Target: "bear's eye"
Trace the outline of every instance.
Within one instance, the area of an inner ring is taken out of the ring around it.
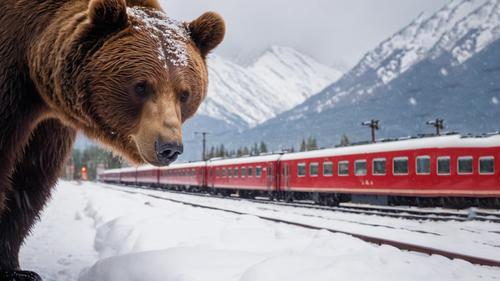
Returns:
[[[148,95],[149,89],[148,85],[146,81],[143,81],[138,83],[134,86],[134,90],[135,94],[142,98],[147,96]]]
[[[179,99],[181,103],[185,103],[189,100],[190,94],[188,91],[182,91],[180,94]]]

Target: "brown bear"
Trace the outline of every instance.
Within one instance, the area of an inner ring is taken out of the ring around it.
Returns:
[[[8,278],[19,269],[18,254],[21,245],[48,198],[75,139],[75,132],[80,131],[106,145],[134,163],[148,162],[154,165],[169,165],[182,151],[181,124],[193,115],[207,94],[207,70],[205,58],[223,39],[225,32],[224,20],[217,14],[209,11],[190,23],[175,21],[162,12],[157,0],[0,0],[0,250],[0,280]]]

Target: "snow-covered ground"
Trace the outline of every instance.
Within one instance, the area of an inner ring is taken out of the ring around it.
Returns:
[[[246,216],[192,207],[138,194],[126,193],[101,184],[89,183],[61,182],[54,193],[54,197],[21,252],[21,263],[23,268],[37,271],[47,280],[104,280],[213,281],[335,280],[500,280],[500,269],[473,265],[463,261],[402,251],[393,247],[373,245],[343,234],[336,234],[325,231],[316,231],[265,221],[253,216]],[[295,208],[269,206],[265,208],[260,204],[160,193],[176,199],[180,196],[208,204],[218,204],[222,207],[237,208],[241,211],[272,213],[294,220],[307,218],[316,223],[362,231],[372,230],[374,235],[396,236],[423,241],[427,231],[435,233],[427,236],[446,237],[440,241],[443,246],[456,243],[464,249],[475,245],[487,253],[489,248],[500,248],[500,234],[497,224],[474,222],[419,222],[369,216],[311,211],[306,217]],[[467,240],[479,242],[462,246]],[[362,222],[358,227],[352,220]]]

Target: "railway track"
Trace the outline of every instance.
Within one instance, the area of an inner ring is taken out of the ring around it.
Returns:
[[[277,223],[281,223],[298,227],[315,230],[325,230],[334,233],[338,233],[348,235],[369,243],[380,245],[387,245],[395,247],[401,250],[416,252],[431,255],[438,255],[446,257],[450,259],[459,259],[469,262],[473,264],[485,266],[500,267],[500,260],[489,259],[455,252],[429,247],[382,238],[345,231],[327,227],[322,227],[299,222],[260,215],[217,207],[176,199],[168,198],[162,196],[140,192],[138,191],[113,188],[114,190],[126,193],[134,194],[138,194],[157,199],[185,205],[200,208],[225,212],[240,215],[248,215],[257,217],[264,220]]]
[[[353,204],[345,204],[335,207],[320,206],[313,203],[299,201],[290,203],[278,201],[272,201],[263,198],[249,199],[245,198],[206,194],[197,192],[179,191],[168,189],[146,187],[144,186],[134,186],[134,188],[150,189],[180,194],[188,194],[201,197],[213,197],[221,199],[244,201],[265,204],[295,207],[320,210],[356,214],[361,214],[413,220],[444,221],[476,221],[500,223],[500,213],[487,212],[483,211],[460,212],[446,211],[416,210],[395,207],[377,206],[357,206]]]
[[[338,207],[326,207],[305,203],[292,204],[287,205],[322,210],[329,210],[339,212],[359,214],[365,214],[408,219],[439,221],[451,221],[449,220],[465,221],[474,220],[479,221],[500,223],[500,214],[480,211],[473,211],[465,213],[463,212],[439,211],[417,210],[406,209],[402,208],[382,207],[354,206],[356,205],[341,205]],[[258,202],[262,202],[264,200],[258,200]]]

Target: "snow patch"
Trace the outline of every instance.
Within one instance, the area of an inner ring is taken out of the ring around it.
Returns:
[[[413,97],[412,96],[409,100],[409,103],[414,106],[417,105],[417,100]]]
[[[494,105],[498,105],[499,103],[499,99],[497,97],[493,97],[492,96],[491,101]]]
[[[189,39],[189,33],[185,26],[182,22],[171,19],[164,12],[141,7],[127,7],[127,12],[130,18],[134,18],[136,22],[133,28],[137,30],[143,30],[149,33],[156,43],[158,47],[157,51],[158,55],[158,59],[164,63],[164,67],[167,68],[167,60],[172,65],[186,67],[188,64],[188,53],[186,47],[186,45]]]

